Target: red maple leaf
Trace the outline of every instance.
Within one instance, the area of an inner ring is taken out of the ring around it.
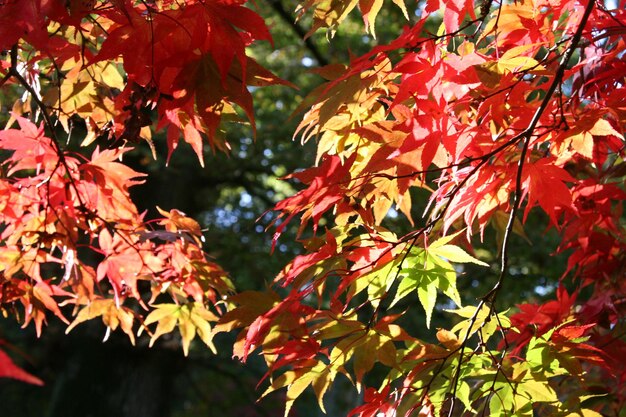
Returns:
[[[44,384],[42,380],[35,376],[27,372],[21,368],[16,365],[6,352],[0,349],[0,378],[10,378],[15,379],[31,384],[40,386]],[[0,344],[4,344],[7,342],[0,340]]]
[[[566,185],[567,182],[573,182],[574,178],[564,169],[555,165],[553,158],[543,158],[541,159],[524,165],[522,175],[522,186],[523,192],[522,199],[528,194],[528,202],[524,214],[524,222],[532,206],[538,204],[549,216],[553,225],[557,226],[559,223],[557,217],[557,209],[570,208],[572,204],[572,197],[570,189]]]

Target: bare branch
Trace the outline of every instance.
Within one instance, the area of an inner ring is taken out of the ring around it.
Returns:
[[[312,38],[306,36],[307,32],[295,19],[293,15],[288,11],[285,8],[281,1],[282,0],[266,0],[267,2],[280,17],[284,22],[288,24],[297,35],[302,38],[305,46],[317,61],[320,66],[328,65],[330,62],[328,58],[324,56],[317,46],[311,39]]]

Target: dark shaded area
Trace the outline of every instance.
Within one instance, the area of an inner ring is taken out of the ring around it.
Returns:
[[[282,404],[276,396],[260,404],[254,404],[259,394],[254,388],[262,376],[259,365],[246,368],[226,356],[227,346],[222,346],[222,354],[218,356],[210,355],[200,346],[186,358],[182,354],[178,340],[172,336],[167,337],[157,346],[149,348],[143,339],[134,347],[122,336],[114,333],[105,344],[100,338],[103,326],[95,321],[67,335],[63,334],[61,326],[52,324],[36,345],[32,343],[31,334],[14,335],[28,353],[32,363],[25,367],[45,380],[45,386],[38,387],[0,378],[0,399],[4,416],[66,417],[70,416],[93,417],[115,416],[120,417],[152,416],[157,417],[198,415],[209,416],[232,415],[264,417],[281,413]]]

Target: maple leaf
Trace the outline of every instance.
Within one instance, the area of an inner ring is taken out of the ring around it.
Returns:
[[[314,388],[320,408],[325,411],[323,403],[323,397],[331,383],[335,378],[337,374],[335,367],[328,367],[323,361],[318,361],[315,365],[293,371],[289,371],[274,380],[271,386],[262,394],[264,396],[280,388],[287,387],[286,400],[286,404],[284,416],[287,417],[295,401],[310,384]]]
[[[436,201],[435,212],[444,205],[449,204],[449,209],[445,212],[444,223],[444,231],[448,230],[457,219],[462,216],[466,225],[472,225],[477,219],[482,232],[489,217],[499,209],[508,209],[508,201],[509,191],[512,184],[510,174],[506,168],[496,168],[493,164],[482,168],[472,175],[467,177],[473,171],[471,167],[460,169],[453,173],[449,181],[443,183],[437,191],[432,194],[431,201]],[[462,182],[466,182],[464,186],[454,193],[450,192]],[[452,193],[452,199],[448,200],[448,193]],[[468,235],[472,229],[468,228]]]
[[[0,378],[10,378],[19,380],[30,384],[37,385],[44,385],[43,381],[37,377],[27,372],[21,368],[16,365],[6,352],[0,349]],[[6,344],[4,341],[0,340],[0,345]]]
[[[382,6],[383,0],[334,0],[330,1],[314,0],[307,0],[299,5],[296,11],[299,19],[312,9],[313,21],[312,27],[306,35],[307,38],[320,28],[327,28],[332,36],[335,32],[338,25],[344,21],[350,12],[358,6],[362,14],[366,29],[375,37],[375,19]],[[404,0],[393,0],[393,3],[400,8],[405,18],[408,19],[408,14]]]
[[[97,317],[101,317],[103,322],[107,328],[107,332],[104,339],[107,340],[110,330],[116,330],[119,326],[129,338],[132,344],[135,345],[135,337],[132,329],[135,315],[131,309],[116,304],[115,300],[109,299],[96,298],[88,302],[88,304],[81,309],[66,330],[66,334],[79,324]]]
[[[193,302],[188,304],[181,305],[173,304],[159,304],[154,306],[154,310],[146,317],[143,324],[146,326],[157,322],[157,327],[150,340],[151,347],[157,339],[164,334],[172,332],[177,325],[181,337],[184,354],[187,356],[189,351],[189,347],[196,334],[215,353],[215,347],[212,342],[213,335],[210,323],[218,320],[218,317],[208,310],[201,304]]]
[[[102,219],[133,224],[138,217],[137,209],[131,199],[128,191],[129,187],[144,182],[138,179],[144,176],[118,161],[129,150],[126,148],[100,150],[97,146],[90,160],[86,163],[80,165],[79,170],[86,181],[81,183],[84,188],[82,197],[89,206],[94,208]]]
[[[43,125],[37,126],[29,120],[20,116],[16,116],[20,129],[9,129],[0,131],[0,145],[3,149],[14,151],[7,162],[11,163],[9,174],[22,170],[34,169],[38,172],[51,170],[58,163],[58,158],[51,139],[46,137],[44,133]]]
[[[295,195],[284,200],[276,205],[274,209],[282,212],[279,218],[288,213],[287,218],[277,227],[274,237],[274,244],[291,219],[299,212],[303,212],[301,223],[304,225],[309,219],[313,220],[314,229],[317,229],[317,225],[322,215],[334,205],[345,198],[345,194],[343,185],[347,180],[351,164],[355,158],[342,162],[338,156],[327,156],[319,167],[291,175],[309,186],[306,190],[301,191]]]
[[[59,89],[48,89],[48,94],[42,99],[52,107],[60,110],[58,117],[64,128],[68,133],[70,129],[70,118],[77,115],[85,119],[88,130],[88,135],[83,142],[82,146],[87,146],[95,140],[98,133],[115,118],[115,90],[123,90],[125,86],[123,78],[115,64],[107,61],[97,62],[90,66],[83,68],[82,64],[73,59],[68,59],[64,64],[62,70],[67,70]]]
[[[154,102],[159,101],[159,129],[168,126],[168,140],[169,156],[177,146],[180,134],[190,144],[203,165],[202,134],[207,134],[210,145],[222,149],[228,149],[227,145],[216,138],[216,132],[223,115],[236,116],[232,104],[242,107],[253,124],[252,98],[245,86],[278,83],[282,82],[245,55],[245,49],[252,40],[272,40],[262,19],[252,11],[236,3],[210,2],[194,2],[179,8],[163,9],[147,21],[135,7],[126,10],[129,19],[118,20],[108,35],[94,62],[107,61],[121,55],[124,68],[129,78],[127,87],[118,100],[117,108],[133,110],[148,109]],[[130,89],[134,85],[152,92],[139,102],[132,102]],[[138,119],[133,130],[136,134],[145,122]],[[118,117],[118,126],[129,125]],[[127,110],[120,113],[126,117]],[[132,38],[135,42],[126,42]]]
[[[511,327],[511,323],[505,314],[507,312],[497,313],[497,317],[492,317],[493,313],[488,305],[483,304],[479,309],[473,306],[468,306],[454,310],[446,310],[457,315],[465,319],[458,323],[451,329],[451,333],[458,335],[457,340],[466,340],[471,336],[477,332],[480,334],[480,339],[486,341],[498,330],[504,331]],[[456,342],[453,340],[451,344],[454,346]]]
[[[174,100],[163,101],[159,109],[160,116],[157,128],[163,128],[168,125],[168,160],[178,145],[179,135],[183,134],[184,140],[190,144],[203,165],[202,142],[201,132],[207,134],[211,147],[223,150],[230,150],[218,128],[223,119],[239,120],[233,105],[236,105],[243,109],[255,132],[252,96],[245,86],[261,86],[273,84],[289,84],[270,73],[248,57],[242,57],[243,63],[238,60],[234,60],[225,74],[221,74],[219,63],[211,54],[207,54],[189,63],[184,69],[185,76],[172,82]]]
[[[589,116],[577,122],[574,128],[563,132],[559,136],[555,138],[554,149],[553,153],[559,156],[559,161],[563,161],[568,159],[572,153],[578,154],[590,160],[594,159],[594,155],[597,138],[614,136],[623,141],[624,137],[620,132],[616,130],[608,120],[601,118],[595,120],[593,116]]]
[[[557,299],[545,303],[540,305],[536,304],[524,304],[518,305],[520,312],[510,316],[511,326],[518,331],[507,333],[507,342],[514,346],[512,353],[516,356],[526,344],[530,341],[533,336],[541,336],[551,329],[566,321],[570,314],[577,297],[577,293],[569,294],[565,288],[561,286],[557,291]]]
[[[444,24],[447,32],[450,33],[456,32],[459,28],[461,23],[468,13],[472,19],[476,18],[474,10],[474,2],[470,0],[456,0],[452,1],[428,0],[424,10],[429,13],[437,12],[439,9],[443,7]]]
[[[30,0],[23,2],[15,0],[9,0],[2,3],[2,7],[0,11],[0,50],[9,50],[20,38],[24,37],[30,42],[40,47],[44,46],[48,36],[46,21],[46,17],[57,14],[65,8],[58,2],[43,0]]]
[[[410,293],[416,291],[420,302],[425,310],[426,316],[426,324],[429,329],[430,324],[437,298],[437,291],[441,289],[458,305],[460,305],[460,298],[456,289],[456,273],[449,263],[436,256],[431,256],[430,253],[430,252],[417,253],[415,257],[408,258],[406,275],[402,279],[400,283],[395,297],[392,303],[392,306],[401,299],[405,297]]]
[[[529,200],[524,213],[524,220],[535,203],[537,203],[548,214],[553,224],[558,225],[559,223],[556,214],[556,208],[571,208],[572,200],[571,192],[565,183],[574,181],[571,175],[561,167],[554,165],[554,160],[550,158],[544,158],[525,165],[522,175],[522,181],[523,197],[527,195]]]
[[[482,33],[484,37],[491,35],[496,31],[504,36],[498,36],[497,42],[498,46],[513,47],[525,44],[533,44],[553,41],[551,32],[549,14],[551,11],[549,7],[538,12],[535,8],[534,1],[524,1],[518,3],[505,5],[492,13],[491,18],[487,23]]]
[[[395,415],[395,408],[390,398],[390,391],[391,387],[388,383],[379,391],[373,388],[367,388],[364,395],[364,400],[365,404],[357,407],[350,412],[349,417],[356,415],[360,417],[375,417],[379,416],[390,417]]]
[[[195,220],[185,216],[185,214],[173,208],[170,212],[166,212],[158,207],[157,208],[158,212],[166,218],[162,220],[159,223],[164,226],[167,231],[179,234],[185,233],[192,236],[193,240],[191,240],[199,245],[199,241],[202,237],[202,231],[199,224]]]
[[[233,330],[239,328],[247,327],[259,317],[271,309],[280,299],[277,294],[252,291],[244,291],[231,297],[231,302],[238,304],[239,306],[224,314],[216,325],[215,330],[216,333]]]
[[[120,306],[122,298],[128,293],[134,297],[140,298],[137,288],[137,280],[142,278],[144,274],[150,275],[161,270],[163,262],[153,254],[152,247],[148,241],[140,245],[137,238],[127,234],[123,235],[119,232],[112,235],[106,228],[99,232],[98,240],[100,248],[105,258],[97,267],[96,276],[98,283],[106,277],[113,287],[116,303]]]

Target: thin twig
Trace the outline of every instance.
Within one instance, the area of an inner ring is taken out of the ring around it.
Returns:
[[[319,66],[325,66],[330,63],[329,59],[323,55],[317,46],[312,40],[311,37],[306,37],[306,31],[296,21],[295,17],[287,11],[281,1],[282,0],[266,0],[283,21],[290,26],[293,31],[303,40],[305,46],[311,53],[316,60]]]
[[[501,248],[501,265],[499,277],[495,285],[481,300],[477,312],[486,302],[491,306],[490,315],[494,312],[496,297],[501,287],[508,270],[509,256],[509,244],[512,233],[516,215],[521,205],[523,169],[531,139],[541,117],[547,108],[558,85],[562,83],[564,74],[569,61],[578,47],[582,33],[595,4],[595,0],[589,0],[584,13],[568,48],[562,58],[553,80],[543,100],[525,131],[520,135],[523,140],[516,176],[516,187],[512,205]],[[452,417],[455,406],[454,396],[456,392],[461,372],[463,353],[470,335],[469,330],[461,344],[458,366],[452,381],[453,387],[453,394],[448,416]],[[477,313],[471,318],[475,319]]]

